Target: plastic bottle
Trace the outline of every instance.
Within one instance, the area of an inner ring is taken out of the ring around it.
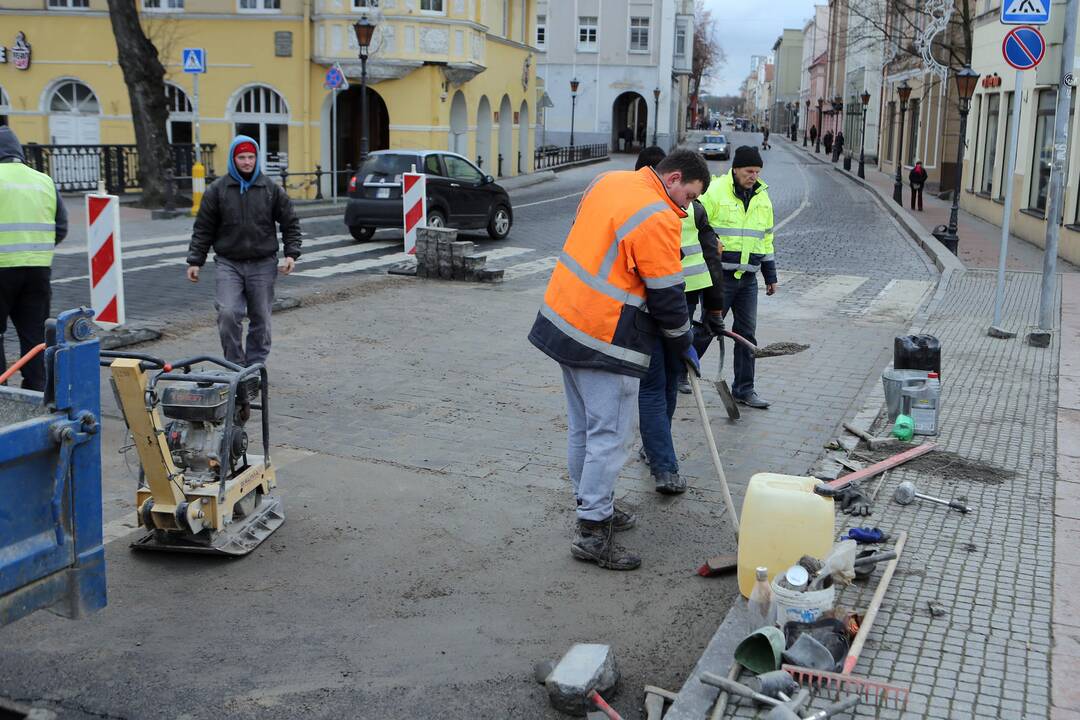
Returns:
[[[756,580],[748,601],[748,608],[752,627],[750,632],[772,623],[770,618],[772,603],[772,594],[768,582],[768,572],[766,567],[756,567]]]
[[[914,432],[914,423],[911,417],[905,414],[901,414],[897,416],[891,435],[904,442],[908,442],[912,439]]]
[[[913,433],[919,435],[937,435],[940,406],[940,380],[938,374],[931,371],[924,382],[911,387],[907,387],[902,390],[902,401],[903,413],[911,417],[914,425]]]

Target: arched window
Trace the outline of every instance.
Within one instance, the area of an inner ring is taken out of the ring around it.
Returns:
[[[100,143],[100,128],[99,123],[100,105],[96,96],[88,86],[76,80],[62,81],[53,91],[48,102],[51,143],[59,145],[86,144],[95,145]]]
[[[194,142],[193,124],[194,118],[193,106],[186,92],[180,86],[166,83],[165,88],[166,103],[169,114],[167,124],[167,130],[169,142],[175,144],[189,144]]]
[[[248,135],[259,142],[263,172],[273,173],[288,165],[288,131],[289,111],[285,100],[278,92],[268,86],[256,85],[246,89],[237,98],[232,109],[232,117],[236,134]]]

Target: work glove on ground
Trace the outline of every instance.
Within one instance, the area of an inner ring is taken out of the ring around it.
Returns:
[[[889,535],[877,528],[865,527],[860,528],[851,528],[848,532],[847,537],[856,541],[860,544],[875,544],[884,542],[889,539]]]
[[[864,494],[856,484],[849,485],[837,496],[834,499],[841,502],[841,511],[848,515],[857,516],[869,516],[871,513],[871,502],[868,496]]]
[[[690,369],[694,372],[697,377],[701,378],[700,361],[697,351],[691,344],[687,349],[682,352],[681,357]]]
[[[704,324],[707,331],[712,335],[716,337],[720,337],[726,328],[722,314],[718,313],[708,312],[705,316]]]

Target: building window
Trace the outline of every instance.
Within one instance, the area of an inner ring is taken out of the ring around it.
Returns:
[[[891,161],[895,162],[894,149],[894,140],[896,132],[896,101],[889,101],[887,110],[888,124],[888,129],[886,135],[887,140],[886,157]]]
[[[1028,205],[1029,209],[1045,212],[1046,207],[1053,151],[1053,128],[1056,105],[1056,89],[1050,89],[1039,92],[1035,139],[1032,157],[1031,182]]]
[[[184,0],[143,0],[143,9],[149,11],[178,11],[184,9]]]
[[[289,112],[284,98],[271,88],[260,84],[249,88],[238,97],[232,109],[232,117],[235,134],[246,134],[258,141],[261,155],[260,160],[263,171],[271,175],[278,173],[284,167],[288,167],[288,132]]]
[[[280,0],[239,0],[239,10],[242,12],[267,12],[280,11]]]
[[[546,45],[546,15],[537,15],[536,36],[536,44],[538,47],[542,47]]]
[[[6,93],[2,87],[0,87],[0,126],[5,126],[9,124],[7,115],[10,111],[10,101]]]
[[[592,50],[596,49],[597,42],[598,20],[597,16],[580,16],[578,26],[578,45],[579,49]]]
[[[1004,143],[1008,144],[1011,131],[1013,110],[1014,93],[1006,93],[1005,111]],[[1008,158],[1004,156],[999,176],[997,199],[1004,200],[1004,190],[1006,186],[1005,175],[1007,171]],[[1010,177],[1009,181],[1011,184],[1012,180]]]
[[[904,149],[906,154],[904,162],[912,166],[917,158],[917,151],[918,133],[920,118],[920,104],[919,100],[913,99],[909,101],[907,135],[905,139]]]
[[[992,195],[993,189],[994,166],[996,161],[997,139],[999,125],[1000,95],[996,93],[987,97],[987,117],[983,147],[983,164],[979,191]]]
[[[969,145],[973,147],[970,165],[972,169],[971,180],[968,189],[969,192],[974,192],[974,188],[976,184],[976,179],[975,170],[978,166],[980,146],[978,140],[982,126],[982,110],[985,105],[984,95],[977,95],[972,98],[972,106],[975,122],[974,133],[971,141],[964,141]]]
[[[352,6],[354,10],[364,10],[379,7],[379,0],[352,0]]]
[[[421,0],[420,5],[420,9],[423,11],[429,12],[444,13],[444,0]]]
[[[686,56],[686,41],[687,37],[686,26],[680,23],[676,26],[675,37],[675,54],[679,56]]]
[[[169,142],[175,144],[188,144],[193,143],[194,136],[193,131],[193,120],[194,116],[192,103],[184,90],[176,85],[166,84],[165,89],[166,104],[169,113],[166,126]]]
[[[48,8],[67,9],[85,9],[89,7],[89,0],[48,0]]]
[[[632,17],[630,20],[630,52],[647,52],[649,49],[649,36],[650,18],[646,17]]]

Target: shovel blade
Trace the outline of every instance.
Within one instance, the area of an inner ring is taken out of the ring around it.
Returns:
[[[714,383],[721,400],[730,419],[735,420],[739,419],[741,415],[740,411],[728,385],[727,381],[723,379],[716,379]]]

